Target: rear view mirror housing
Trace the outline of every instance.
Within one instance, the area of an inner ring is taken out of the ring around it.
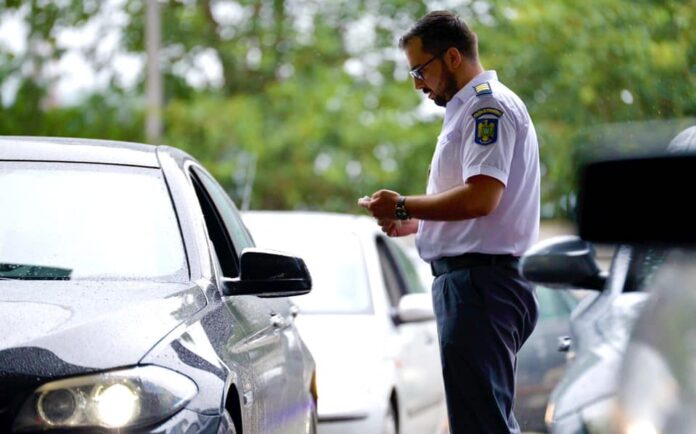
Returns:
[[[592,245],[576,236],[558,236],[536,244],[522,256],[519,266],[519,270],[523,277],[532,282],[553,288],[562,289],[568,289],[573,288],[603,290],[607,276],[602,273],[596,259],[595,251]]]
[[[240,259],[240,276],[236,278],[223,278],[223,289],[224,295],[254,295],[264,297],[282,297],[302,295],[311,291],[312,283],[310,274],[304,262],[301,258],[274,251],[256,248],[247,248],[242,253]]]
[[[399,324],[408,323],[428,321],[433,320],[435,317],[432,301],[432,296],[428,293],[414,293],[401,296],[394,318],[395,322]]]
[[[581,172],[578,199],[577,215],[579,234],[582,239],[600,243],[692,245],[696,242],[696,208],[693,203],[694,190],[694,174],[696,170],[696,153],[683,153],[639,158],[598,161],[585,166]]]

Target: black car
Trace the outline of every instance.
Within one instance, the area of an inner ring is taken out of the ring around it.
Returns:
[[[316,430],[316,402],[314,362],[293,325],[297,309],[286,296],[308,293],[312,282],[302,259],[256,248],[233,203],[209,173],[189,155],[172,147],[88,140],[0,137],[0,317],[4,326],[0,344],[0,432],[73,431],[79,432],[206,433],[308,433]]]

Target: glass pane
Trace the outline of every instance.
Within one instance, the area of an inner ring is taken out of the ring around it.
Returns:
[[[203,184],[206,190],[214,202],[232,239],[237,255],[240,255],[243,249],[249,247],[253,247],[254,243],[246,229],[243,223],[238,210],[229,196],[219,184],[210,176],[204,172],[196,168],[194,170]]]
[[[305,260],[313,280],[313,289],[309,294],[291,299],[306,313],[372,313],[372,305],[361,245],[357,236],[348,232],[334,232],[312,228],[310,224],[288,224],[281,218],[250,218],[244,218],[259,247],[278,250],[298,256]]]
[[[539,320],[558,318],[567,318],[570,312],[569,307],[563,297],[564,295],[562,291],[556,289],[552,289],[541,286],[536,286],[535,288],[539,305]]]
[[[412,259],[408,257],[401,247],[391,240],[386,240],[389,244],[390,249],[394,254],[395,258],[405,275],[407,282],[407,289],[409,293],[423,293],[428,292],[419,273],[417,272]]]
[[[0,266],[0,277],[27,279],[140,279],[181,280],[187,277],[185,255],[178,225],[169,194],[160,171],[153,169],[85,164],[27,163],[14,162],[0,164]]]

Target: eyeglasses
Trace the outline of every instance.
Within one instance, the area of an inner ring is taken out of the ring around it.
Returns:
[[[436,59],[442,56],[449,48],[447,48],[442,50],[425,63],[409,71],[410,76],[416,79],[420,80],[424,80],[424,77],[422,73],[423,69],[432,62]]]

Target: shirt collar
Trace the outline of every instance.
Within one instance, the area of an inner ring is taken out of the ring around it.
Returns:
[[[497,80],[497,74],[495,70],[491,70],[482,72],[476,76],[471,80],[456,93],[447,105],[447,108],[450,108],[450,103],[455,102],[456,100],[456,104],[451,104],[455,107],[466,101],[475,94],[474,88],[478,85],[485,82],[490,81]]]

